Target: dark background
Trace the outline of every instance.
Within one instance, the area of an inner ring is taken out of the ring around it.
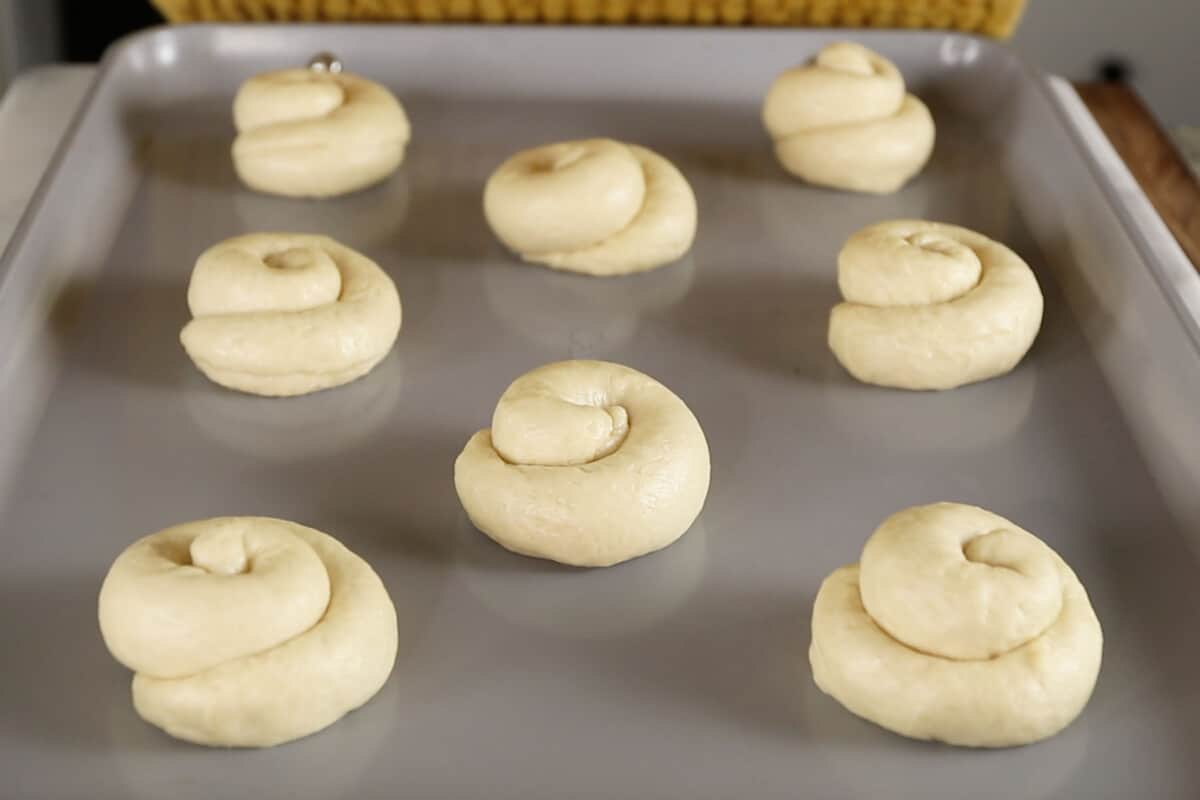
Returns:
[[[163,17],[145,0],[46,0],[57,3],[59,9],[60,33],[64,57],[70,61],[97,61],[109,44],[124,35],[139,29],[163,23]]]
[[[147,0],[46,0],[57,4],[59,10],[60,34],[63,57],[69,61],[97,62],[107,46],[127,33],[164,22],[162,17]],[[1119,56],[1102,57],[1094,68],[1093,77],[1108,80],[1124,80],[1130,77],[1131,68],[1125,59]],[[1033,0],[1033,2],[1055,2],[1058,0]]]

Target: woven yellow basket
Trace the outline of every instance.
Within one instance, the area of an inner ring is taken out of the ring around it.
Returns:
[[[949,29],[1005,38],[1013,33],[1027,0],[151,0],[171,22],[216,21],[448,21],[641,24],[751,25]]]

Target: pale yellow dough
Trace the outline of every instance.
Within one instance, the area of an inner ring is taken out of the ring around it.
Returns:
[[[178,738],[210,746],[269,747],[315,733],[367,702],[387,682],[398,650],[396,612],[383,584],[368,564],[330,536],[294,523],[263,517],[223,517],[182,524],[141,539],[125,550],[112,565],[99,594],[99,622],[104,641],[115,658],[135,672],[132,687],[133,703],[140,717]]]
[[[477,432],[455,462],[455,485],[462,504],[476,527],[508,550],[575,566],[608,566],[667,547],[687,531],[701,511],[709,487],[710,467],[708,445],[698,422],[684,402],[655,379],[622,365],[597,361],[563,361],[542,366],[516,379],[497,402],[491,429]]]
[[[689,250],[695,235],[697,214],[695,197],[686,179],[669,161],[645,148],[602,138],[553,144],[522,151],[504,162],[489,178],[484,193],[485,217],[499,240],[525,260],[559,269],[600,276],[619,275],[649,270],[679,259]]]
[[[402,162],[411,128],[402,106],[385,87],[356,75],[299,68],[269,72],[252,77],[239,88],[232,110],[238,134],[231,149],[236,172],[246,185],[261,192],[294,197],[328,197],[349,193],[377,183],[391,175]]]
[[[855,714],[902,735],[971,747],[1005,747],[1031,743],[1057,734],[1081,713],[1092,693],[1101,663],[1102,631],[1083,587],[1064,561],[1039,539],[1000,516],[967,504],[941,503],[907,509],[889,517],[866,543],[860,564],[837,569],[822,583],[813,611],[810,659],[816,685]]]
[[[371,260],[329,238],[315,235],[259,233],[236,237],[215,245],[199,257],[188,289],[188,304],[194,318],[182,329],[181,343],[196,365],[214,382],[240,391],[269,396],[299,395],[347,383],[369,372],[392,349],[401,324],[401,302],[393,281]]]
[[[933,120],[926,106],[916,97],[906,93],[904,80],[893,63],[869,49],[853,43],[844,42],[825,46],[812,63],[787,70],[774,81],[766,96],[762,114],[765,127],[774,141],[777,157],[788,171],[809,183],[848,190],[881,194],[895,192],[924,166],[932,151],[935,137]]]
[[[1010,249],[980,234],[958,226],[915,220],[897,220],[870,225],[851,236],[838,256],[838,284],[845,301],[832,310],[827,341],[840,363],[858,380],[876,385],[913,390],[949,389],[1008,373],[1021,361],[1033,343],[1042,321],[1043,297],[1031,268]]]

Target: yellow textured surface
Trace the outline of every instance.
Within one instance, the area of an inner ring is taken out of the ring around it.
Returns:
[[[645,24],[664,23],[706,25],[766,25],[901,28],[936,28],[978,33],[1004,39],[1013,34],[1027,0],[151,0],[170,22],[217,21],[451,21]]]

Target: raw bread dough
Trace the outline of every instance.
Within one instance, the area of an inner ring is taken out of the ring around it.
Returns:
[[[403,108],[385,87],[356,75],[299,68],[268,72],[249,79],[239,89],[232,109],[238,134],[231,149],[236,170],[245,185],[262,192],[293,197],[328,197],[349,193],[380,182],[394,172],[402,162],[411,129]]]
[[[696,201],[688,181],[669,161],[645,148],[602,138],[553,144],[522,151],[508,159],[489,177],[484,194],[484,213],[496,237],[525,260],[559,269],[601,276],[618,275],[648,270],[679,259],[690,248],[696,232]]]
[[[708,447],[699,423],[682,400],[653,378],[624,366],[606,362],[577,360],[552,363],[530,371],[513,382],[497,402],[491,429],[477,432],[455,462],[455,485],[462,504],[476,527],[510,551],[578,566],[608,566],[667,547],[689,529],[701,511],[709,487],[710,467]]]
[[[222,517],[178,525],[136,541],[117,558],[104,581],[99,598],[99,620],[103,638],[113,656],[136,673],[132,683],[133,703],[140,717],[178,738],[211,746],[269,747],[302,737],[324,729],[374,696],[390,676],[397,650],[396,612],[383,584],[367,563],[326,534],[288,521],[260,517]]]
[[[763,108],[763,121],[775,144],[776,155],[787,170],[809,183],[860,192],[884,194],[894,192],[925,166],[934,145],[934,124],[928,109],[917,97],[906,93],[904,80],[893,63],[869,49],[850,42],[830,44],[821,50],[814,62],[785,71],[770,87]]]
[[[833,308],[829,326],[828,343],[841,364],[858,380],[876,385],[915,390],[948,389],[1002,375],[1013,369],[1029,350],[1040,328],[1044,300],[1033,272],[1021,258],[1004,245],[962,227],[916,220],[880,222],[856,232],[845,244],[838,257],[838,285],[846,301]]]
[[[315,235],[258,233],[236,237],[215,245],[199,257],[188,289],[188,304],[194,318],[182,329],[181,341],[189,356],[210,379],[231,389],[268,396],[298,395],[347,383],[369,372],[391,350],[400,329],[401,305],[394,283],[374,262],[329,238]]]
[[[865,544],[861,564],[839,568],[822,583],[813,611],[810,660],[816,685],[855,714],[902,735],[973,747],[1018,746],[1054,736],[1078,716],[1090,698],[1101,665],[1102,631],[1083,587],[1063,560],[1039,539],[1000,516],[967,504],[939,503],[907,509],[889,517]]]

